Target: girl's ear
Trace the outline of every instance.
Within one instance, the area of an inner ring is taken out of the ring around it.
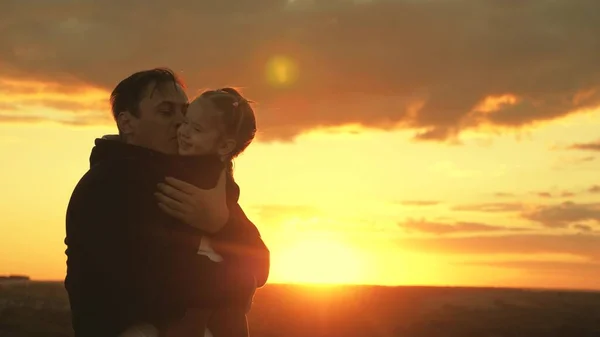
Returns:
[[[233,139],[232,138],[228,138],[223,140],[220,144],[217,149],[218,154],[222,157],[230,157],[231,155],[234,151],[236,147],[237,142]]]

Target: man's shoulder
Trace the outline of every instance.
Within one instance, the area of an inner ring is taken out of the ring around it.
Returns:
[[[91,166],[87,172],[83,176],[80,181],[80,183],[91,184],[102,183],[106,181],[111,181],[125,173],[129,170],[129,165],[121,165],[124,161],[104,161],[106,162],[97,163]]]
[[[82,177],[77,185],[76,190],[114,189],[123,189],[137,182],[139,177],[146,172],[140,162],[133,159],[125,158],[115,160],[105,161],[92,165],[86,173]]]

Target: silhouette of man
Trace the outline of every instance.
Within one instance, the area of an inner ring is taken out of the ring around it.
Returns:
[[[168,69],[153,69],[138,72],[120,82],[111,95],[112,111],[119,130],[119,139],[98,138],[90,156],[90,169],[81,179],[73,192],[66,214],[67,273],[65,281],[72,312],[72,325],[76,336],[116,336],[135,324],[146,323],[163,332],[183,316],[188,308],[198,309],[232,305],[244,305],[251,299],[257,284],[255,276],[245,270],[238,272],[226,267],[227,261],[218,264],[211,261],[207,255],[198,254],[203,234],[186,229],[183,225],[160,210],[153,196],[157,184],[169,170],[171,160],[178,157],[177,129],[183,119],[188,102],[182,82]],[[223,174],[219,175],[220,163],[213,165],[210,159],[200,162],[204,172],[213,172],[213,182],[193,193],[201,202],[206,221],[216,221],[223,229],[212,236],[218,240],[226,240],[233,233],[229,211],[225,199]]]

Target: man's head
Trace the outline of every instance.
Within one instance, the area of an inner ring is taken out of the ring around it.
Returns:
[[[177,128],[181,123],[188,104],[188,98],[184,91],[185,85],[171,70],[164,68],[157,68],[138,72],[121,81],[113,91],[110,98],[113,115],[117,123],[120,136],[126,143],[144,147],[167,154],[174,154],[178,153]]]

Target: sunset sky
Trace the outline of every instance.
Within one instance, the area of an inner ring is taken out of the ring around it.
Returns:
[[[0,168],[0,274],[19,273],[38,279],[63,279],[65,271],[64,218],[70,194],[89,164],[89,154],[95,138],[116,132],[108,106],[108,94],[119,81],[135,71],[160,66],[170,66],[185,79],[192,97],[200,88],[239,86],[247,97],[256,101],[259,137],[236,162],[236,177],[241,187],[241,205],[258,226],[272,253],[271,282],[311,282],[398,285],[479,285],[600,289],[600,26],[597,22],[599,0],[520,1],[476,0],[296,0],[176,1],[153,3],[137,0],[76,1],[64,0],[12,0],[0,2],[0,152],[4,161]]]

